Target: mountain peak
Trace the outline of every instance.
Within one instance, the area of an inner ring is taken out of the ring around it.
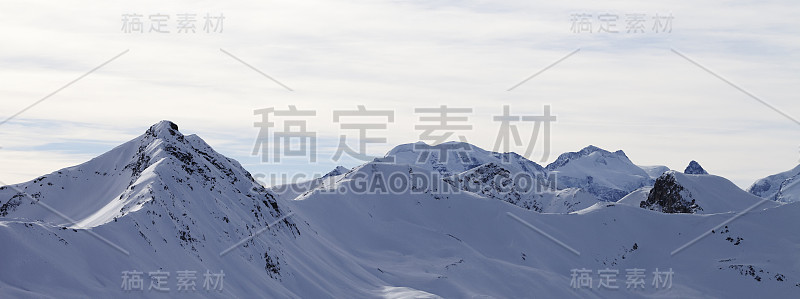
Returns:
[[[338,166],[323,176],[323,178],[329,177],[336,176],[346,173],[350,171],[351,170],[342,166]]]
[[[153,125],[147,130],[147,134],[157,137],[178,136],[183,136],[178,129],[178,125],[171,121],[167,120],[163,120]]]
[[[684,171],[684,174],[710,174],[702,168],[699,163],[693,160],[689,163],[689,164]]]
[[[593,145],[588,145],[579,151],[579,153],[584,155],[593,153],[594,152],[598,151],[602,151],[604,150],[600,148]]]
[[[428,144],[422,141],[418,141],[414,143],[409,143],[403,144],[396,146],[388,152],[386,156],[390,156],[405,152],[417,152],[429,150],[469,150],[473,148],[477,148],[483,150],[474,145],[468,143],[457,141],[450,141],[434,145]]]
[[[553,162],[545,167],[550,170],[554,170],[565,165],[571,161],[583,157],[588,156],[596,152],[598,152],[604,156],[608,156],[615,155],[627,158],[625,154],[622,150],[618,150],[613,153],[593,145],[588,145],[579,151],[575,152],[567,152],[562,154]]]
[[[598,147],[593,145],[588,145],[579,151],[578,153],[582,155],[587,155],[598,151],[606,153],[611,153],[611,152]],[[623,151],[622,150],[618,150],[612,153],[614,154],[621,155],[625,155]]]

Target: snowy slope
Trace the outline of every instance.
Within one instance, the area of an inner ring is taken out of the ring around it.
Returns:
[[[765,201],[760,198],[746,192],[725,178],[713,175],[703,174],[686,174],[673,171],[668,171],[656,180],[655,185],[649,192],[646,200],[640,202],[640,207],[667,213],[699,213],[703,214],[732,212],[745,210],[756,204],[758,209],[770,208],[780,205],[771,201]],[[632,200],[640,195],[631,195]],[[627,198],[623,203],[631,200]]]
[[[342,250],[353,253],[363,265],[391,286],[404,286],[449,298],[481,297],[514,298],[534,296],[548,298],[615,298],[672,297],[690,298],[713,297],[745,298],[754,296],[791,297],[799,292],[800,267],[793,256],[785,253],[785,248],[800,245],[800,236],[791,233],[800,205],[752,212],[674,255],[671,252],[731,217],[733,213],[705,216],[663,214],[625,205],[599,204],[592,210],[570,215],[534,213],[490,200],[469,196],[435,199],[421,195],[363,195],[355,199],[342,194],[317,193],[294,203],[294,209]],[[592,289],[570,289],[570,269],[618,269],[622,273],[619,278],[620,290],[604,290]],[[647,289],[637,291],[625,290],[625,269],[642,268],[648,271]],[[657,268],[674,270],[675,275],[673,287],[666,291],[653,289],[651,272]],[[509,217],[507,213],[512,213],[578,251],[578,255]],[[330,214],[343,215],[342,219],[324,216]],[[756,274],[750,277],[750,266]],[[785,240],[781,234],[789,234]]]
[[[346,174],[350,172],[350,170],[342,166],[338,166],[321,177],[299,182],[279,185],[269,187],[270,192],[276,196],[279,200],[292,200],[305,193],[318,188],[325,188],[333,184]]]
[[[444,179],[447,183],[457,188],[474,193],[480,196],[501,200],[520,207],[542,213],[568,213],[588,207],[600,201],[600,200],[591,194],[578,188],[571,188],[556,190],[553,181],[549,181],[545,178],[537,178],[525,176],[515,173],[501,165],[493,163],[488,163]]]
[[[744,217],[673,256],[669,253],[733,216],[734,212],[706,216],[662,214],[631,206],[599,203],[571,215],[541,214],[499,201],[480,192],[453,193],[443,190],[444,186],[418,185],[400,185],[400,189],[413,191],[396,193],[384,184],[373,184],[393,176],[407,178],[401,182],[412,182],[415,175],[430,175],[429,171],[414,166],[377,163],[368,163],[351,171],[326,189],[317,189],[291,202],[293,209],[322,236],[327,236],[335,247],[352,254],[363,266],[385,281],[391,290],[400,286],[445,297],[463,297],[486,296],[506,298],[521,297],[537,294],[543,297],[568,297],[572,298],[661,296],[676,297],[713,297],[750,296],[761,293],[778,296],[796,293],[800,266],[788,263],[792,258],[779,248],[800,242],[800,237],[794,236],[784,242],[779,235],[791,231],[787,226],[774,231],[760,222],[776,217],[770,224],[793,225],[798,221],[791,216],[800,206],[777,209],[754,209],[750,217]],[[671,268],[676,272],[675,286],[668,291],[648,290],[639,292],[597,290],[569,289],[570,268],[625,269],[636,267],[652,270],[658,267]],[[507,213],[515,214],[581,252],[579,256],[510,218]],[[491,162],[485,170],[499,170]],[[756,275],[750,276],[749,267],[754,267]]]
[[[108,287],[119,285],[120,272],[125,270],[154,271],[162,267],[179,264],[192,270],[232,270],[231,276],[254,275],[249,281],[274,287],[277,293],[292,293],[273,280],[282,275],[280,269],[285,257],[281,244],[297,238],[299,231],[292,219],[285,219],[273,225],[264,235],[273,237],[249,241],[246,250],[231,252],[236,258],[229,267],[219,256],[220,251],[286,215],[287,211],[236,162],[218,154],[197,136],[183,136],[174,123],[163,121],[149,128],[146,133],[86,163],[58,171],[30,182],[5,187],[0,194],[0,201],[5,208],[2,220],[3,245],[0,250],[4,260],[4,270],[0,279],[3,290],[33,290],[41,288],[41,279],[55,281],[48,294],[68,297],[86,293],[86,289],[95,289],[102,294],[115,294],[121,289]],[[251,264],[238,273],[230,267]],[[62,276],[73,278],[62,281],[57,278]],[[64,285],[76,281],[77,286]]]
[[[345,171],[341,169],[288,202],[257,184],[239,164],[215,152],[197,136],[182,136],[173,123],[163,122],[152,127],[147,133],[89,162],[34,181],[4,188],[0,204],[24,198],[28,202],[6,205],[6,214],[0,221],[0,297],[93,298],[187,297],[262,298],[388,298],[414,297],[475,298],[639,298],[643,297],[720,298],[794,298],[800,291],[800,265],[790,249],[800,248],[799,221],[800,203],[762,206],[731,222],[737,211],[712,214],[663,214],[631,205],[602,202],[570,214],[539,213],[487,195],[453,188],[444,178],[464,177],[482,170],[501,170],[487,164],[444,176],[437,170],[415,165],[373,162]],[[674,173],[675,179],[707,210],[727,210],[731,203],[757,199],[743,191],[733,192],[725,179],[709,175],[697,176]],[[169,292],[121,290],[121,271],[171,271]],[[176,271],[198,270],[197,292],[176,291],[174,283]],[[583,268],[594,270],[594,288],[570,288],[571,270]],[[224,291],[200,291],[204,271],[225,272]],[[645,269],[645,289],[625,289],[625,270],[633,268]],[[79,226],[34,210],[44,205],[62,208],[87,226]],[[675,272],[671,289],[656,289],[651,285],[655,268]],[[616,290],[598,288],[598,269],[619,270]],[[126,186],[97,186],[98,192],[82,181],[111,182]],[[579,189],[566,189],[563,196],[582,196]],[[39,204],[29,204],[30,193],[39,193]],[[86,211],[68,209],[70,204],[91,207]],[[242,238],[247,241],[220,255]],[[120,210],[105,208],[122,201]]]
[[[757,196],[781,202],[793,202],[800,201],[800,187],[798,183],[800,183],[800,165],[799,165],[791,170],[766,177],[767,178],[760,179],[750,186],[747,191]]]
[[[659,165],[651,166],[640,166],[642,165],[638,166],[647,173],[650,178],[654,180],[660,176],[665,172],[671,170],[666,166]]]
[[[648,185],[647,187],[643,187],[633,191],[627,195],[616,202],[617,203],[631,206],[640,207],[640,203],[647,200],[649,194],[653,187]]]
[[[555,181],[541,175],[533,175],[512,164],[498,164],[491,162],[472,168],[460,173],[449,175],[439,172],[444,168],[432,169],[423,164],[386,163],[379,160],[364,164],[350,171],[336,170],[319,179],[291,185],[270,188],[279,198],[289,200],[305,197],[314,192],[328,192],[342,190],[352,191],[359,195],[372,192],[382,194],[406,192],[404,188],[411,188],[413,192],[429,194],[437,198],[444,198],[468,193],[478,196],[501,201],[530,210],[543,213],[568,213],[588,207],[599,201],[597,197],[579,188],[555,189]]]
[[[621,150],[612,153],[594,146],[589,146],[577,152],[570,152],[562,154],[545,168],[550,172],[557,175],[559,189],[568,188],[580,188],[606,201],[616,201],[632,191],[644,186],[652,185],[652,180],[647,172],[641,168],[633,164]]]
[[[193,196],[210,197],[235,194],[265,201],[273,214],[281,215],[279,209],[275,208],[270,194],[253,181],[249,173],[236,162],[218,154],[196,135],[183,136],[174,123],[163,121],[154,125],[142,135],[98,157],[80,165],[57,171],[29,182],[2,188],[0,192],[1,216],[13,219],[40,221],[51,224],[79,228],[89,228],[104,224],[150,205],[164,204],[160,200],[182,195],[185,202]],[[24,193],[56,210],[59,214],[38,206],[32,201],[23,197]],[[148,211],[157,212],[148,206]]]
[[[622,151],[612,153],[593,146],[589,146],[578,152],[565,153],[545,168],[515,153],[500,153],[490,152],[466,143],[450,142],[434,146],[421,143],[399,145],[389,152],[386,157],[375,161],[379,163],[389,163],[403,165],[412,165],[448,176],[453,175],[464,175],[484,165],[493,165],[502,167],[513,178],[527,175],[555,183],[556,189],[537,194],[531,198],[520,198],[517,194],[507,198],[499,197],[505,201],[540,212],[570,212],[593,204],[596,198],[606,201],[615,201],[639,187],[652,185],[653,180],[646,171],[632,163]],[[482,189],[495,189],[495,186],[485,185]],[[491,182],[484,177],[483,182]],[[483,195],[495,198],[499,196]],[[447,159],[441,158],[446,154]]]

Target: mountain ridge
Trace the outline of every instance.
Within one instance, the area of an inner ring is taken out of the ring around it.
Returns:
[[[798,204],[763,205],[675,255],[669,253],[739,213],[741,204],[732,209],[707,205],[708,199],[724,202],[725,196],[709,197],[719,189],[755,202],[759,200],[723,178],[711,175],[687,175],[675,171],[676,183],[688,190],[706,214],[664,214],[623,203],[602,202],[581,188],[557,189],[553,198],[540,199],[542,214],[514,200],[494,174],[528,173],[521,163],[497,164],[495,154],[466,160],[467,164],[446,169],[421,165],[375,161],[350,169],[337,167],[317,186],[290,199],[258,184],[239,163],[218,153],[196,135],[182,135],[175,124],[159,123],[137,138],[87,162],[43,177],[0,190],[0,204],[7,204],[21,189],[24,197],[39,193],[38,201],[80,216],[76,220],[88,222],[67,228],[68,223],[33,212],[37,205],[23,202],[0,220],[0,251],[0,296],[83,297],[164,297],[384,297],[419,296],[469,297],[524,297],[534,293],[546,297],[580,297],[584,298],[660,296],[702,297],[756,296],[765,292],[777,297],[790,297],[800,284],[800,271],[784,248],[800,245],[800,237],[792,232],[797,225]],[[644,268],[649,272],[658,268],[675,270],[676,276],[672,289],[612,290],[571,288],[569,268],[594,270]],[[125,291],[119,288],[121,271],[169,271],[173,276],[181,270],[225,272],[225,289],[215,292],[201,291],[201,280],[197,281],[198,292],[168,291]],[[618,155],[595,150],[564,165],[556,171],[583,170],[604,165],[629,165]],[[376,186],[379,192],[359,191],[360,183],[393,176],[405,181],[394,192],[391,185]],[[477,189],[445,194],[446,180],[475,180]],[[441,185],[420,186],[412,179],[419,176],[441,180]],[[104,208],[119,200],[129,204],[128,209]],[[483,159],[487,162],[461,172],[452,171]],[[82,214],[66,209],[72,204],[94,212]],[[124,254],[95,235],[128,251]],[[634,190],[640,197],[647,187]]]

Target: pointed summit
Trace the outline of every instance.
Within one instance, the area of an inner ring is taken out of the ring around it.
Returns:
[[[178,126],[174,122],[167,120],[162,120],[152,126],[153,127],[161,129],[171,129],[177,131],[178,131]]]
[[[350,171],[351,170],[342,166],[337,166],[337,167],[323,176],[323,178],[329,177],[336,176],[346,173]]]
[[[699,163],[693,160],[689,163],[689,164],[684,171],[684,174],[710,174],[702,168]]]
[[[178,125],[171,121],[167,120],[163,120],[153,125],[147,130],[146,134],[156,137],[179,136],[183,136],[178,129]]]
[[[599,155],[607,157],[615,157],[613,156],[623,157],[627,160],[628,158],[622,150],[618,150],[612,153],[612,152],[606,150],[593,145],[588,145],[579,151],[575,152],[569,152],[563,153],[553,162],[547,165],[546,168],[549,170],[555,170],[566,165],[572,161],[591,155],[599,151]]]
[[[188,217],[187,209],[194,209],[198,213],[203,213],[204,203],[235,202],[237,208],[222,208],[227,212],[237,211],[238,215],[228,214],[230,220],[253,216],[262,222],[274,217],[262,217],[261,210],[275,216],[281,213],[272,195],[256,182],[241,164],[218,153],[196,135],[185,136],[180,133],[176,124],[169,121],[162,121],[153,125],[143,134],[85,163],[60,170],[28,182],[16,185],[18,189],[37,194],[36,199],[53,207],[69,218],[55,214],[25,202],[14,189],[0,189],[0,217],[42,221],[55,225],[82,228],[91,228],[122,219],[132,218],[155,225],[160,220],[148,219],[152,215],[182,215]],[[249,207],[240,212],[236,209],[245,206]],[[259,212],[257,217],[251,209]],[[175,217],[168,221],[178,221]]]

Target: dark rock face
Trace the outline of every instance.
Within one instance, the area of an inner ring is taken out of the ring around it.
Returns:
[[[684,171],[684,174],[708,174],[708,172],[703,169],[697,161],[692,160]]]
[[[694,199],[691,199],[691,195],[676,181],[674,176],[670,173],[665,173],[656,180],[653,188],[649,194],[647,200],[641,202],[639,207],[651,210],[660,211],[666,213],[693,213],[704,210],[700,206],[696,204]],[[685,194],[689,198],[683,198]]]
[[[524,188],[517,186],[511,173],[508,169],[494,163],[489,163],[475,168],[468,173],[458,175],[444,179],[445,182],[458,189],[475,193],[490,198],[498,199],[529,210],[533,210],[537,212],[543,212],[542,204],[538,201],[534,199],[536,195],[533,188]]]

